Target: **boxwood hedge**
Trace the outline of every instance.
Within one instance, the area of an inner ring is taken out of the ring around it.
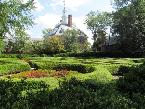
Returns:
[[[1,58],[0,61],[0,75],[10,74],[13,73],[17,73],[23,71],[30,70],[31,68],[29,64],[23,61],[19,60],[15,58]]]

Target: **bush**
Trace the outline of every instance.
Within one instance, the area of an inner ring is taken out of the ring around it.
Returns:
[[[94,71],[96,69],[90,65],[76,64],[69,64],[63,63],[51,62],[47,61],[43,62],[39,61],[41,62],[35,62],[31,61],[30,63],[32,64],[30,65],[37,69],[45,69],[50,70],[48,69],[57,70],[65,69],[69,71],[69,70],[81,72],[79,73],[90,73]]]
[[[27,98],[27,94],[28,92],[32,92],[36,91],[35,92],[39,90],[40,91],[48,90],[48,85],[44,84],[46,83],[40,82],[25,81],[23,80],[19,81],[15,81],[9,80],[8,81],[4,80],[0,80],[0,107],[2,109],[28,109],[28,104],[27,100],[25,99]],[[25,102],[24,100],[25,100],[26,100]]]
[[[142,64],[142,65],[130,67],[129,69],[129,73],[125,74],[124,77],[120,78],[117,82],[117,86],[119,91],[123,93],[122,94],[126,95],[126,97],[132,101],[132,107],[136,108],[137,109],[143,109],[145,106],[145,64]]]
[[[131,65],[127,65],[117,64],[112,64],[110,65],[101,65],[103,66],[107,69],[109,70],[112,75],[122,76],[130,71],[129,70],[129,69]]]
[[[39,57],[39,55],[35,54],[0,54],[0,58],[21,58],[19,59],[23,58],[34,57]]]
[[[117,84],[120,91],[124,92],[129,93],[132,95],[132,93],[145,93],[145,64],[140,65],[131,67],[128,69],[126,69],[130,72],[126,74],[125,75],[123,78],[120,78]]]
[[[118,58],[126,58],[130,57],[135,58],[140,58],[145,56],[144,53],[136,53],[138,52],[134,53],[128,53],[130,52],[126,53],[128,52],[114,51],[107,51],[103,52],[89,52],[75,53],[70,52],[66,53],[62,53],[54,55],[54,56],[59,57],[99,57],[97,58],[102,57]]]
[[[4,58],[0,59],[0,75],[8,74],[21,72],[22,71],[30,70],[31,68],[28,63],[25,62],[17,59],[9,58]]]
[[[117,72],[117,75],[123,76],[124,75],[128,73],[129,73],[129,71],[130,67],[128,66],[120,66]]]
[[[28,95],[28,99],[31,104],[32,108],[38,109],[42,108],[41,109],[51,108],[58,109],[99,109],[105,108],[110,109],[124,109],[129,108],[129,105],[130,101],[124,97],[123,97],[117,93],[114,89],[114,86],[111,84],[107,84],[97,83],[96,81],[92,80],[85,81],[83,82],[73,78],[69,81],[64,81],[61,85],[59,89],[56,89],[50,92],[51,93],[43,92],[38,92],[37,95],[33,93],[31,93]]]

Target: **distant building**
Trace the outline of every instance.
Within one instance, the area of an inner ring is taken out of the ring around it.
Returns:
[[[119,46],[117,37],[109,37],[104,44],[101,45],[101,51],[118,51],[119,50]]]
[[[49,32],[48,35],[49,36],[59,35],[57,36],[62,35],[63,35],[64,31],[69,30],[74,30],[72,29],[79,31],[80,32],[80,36],[87,35],[83,33],[85,32],[83,32],[78,28],[74,25],[73,24],[72,19],[73,21],[73,19],[72,15],[68,15],[68,17],[66,17],[65,0],[64,1],[64,6],[62,18],[58,24],[53,28],[55,29],[51,29],[53,30]]]

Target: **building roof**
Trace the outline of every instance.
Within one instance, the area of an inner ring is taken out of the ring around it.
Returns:
[[[83,32],[78,28],[74,25],[73,26],[72,19],[72,15],[68,15],[68,17],[66,17],[65,3],[65,0],[62,2],[64,2],[64,6],[62,18],[59,23],[55,26],[53,30],[48,33],[48,36],[61,35],[63,35],[64,31],[69,30],[74,30],[72,29],[80,31],[81,35],[83,33],[84,35],[84,32]]]

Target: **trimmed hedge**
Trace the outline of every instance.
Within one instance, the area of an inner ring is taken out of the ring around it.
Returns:
[[[0,58],[21,58],[19,59],[23,58],[34,57],[40,57],[40,55],[34,54],[0,54]],[[46,56],[47,55],[42,55],[42,57]]]
[[[0,75],[3,75],[7,74],[16,73],[28,70],[32,69],[31,68],[29,64],[23,61],[17,59],[11,58],[3,58],[1,59],[0,60]]]
[[[144,109],[145,105],[145,94],[137,93],[133,93],[132,98],[129,98],[129,97],[128,93],[123,94],[117,91],[116,89],[115,82],[104,83],[96,82],[95,80],[91,80],[81,81],[74,78],[70,79],[72,80],[67,81],[63,81],[59,88],[57,88],[53,90],[48,90],[49,86],[43,82],[35,81],[27,81],[23,80],[17,81],[8,80],[8,81],[4,80],[0,80],[0,109],[97,109],[127,109]]]
[[[145,95],[145,62],[144,64],[136,66],[131,67],[128,69],[128,73],[126,74],[125,75],[123,78],[120,78],[117,85],[118,85],[118,88],[120,91],[128,93],[132,95],[134,93],[144,93]]]
[[[78,71],[75,73],[70,74],[67,76],[67,80],[69,77],[69,79],[73,77],[78,78],[80,80],[94,79],[94,80],[102,82],[107,82],[111,80],[112,80],[112,76],[110,72],[105,68],[104,68],[101,66],[90,64],[91,65],[86,64],[76,63],[68,64],[70,63],[61,63],[57,62],[53,61],[55,62],[48,60],[50,61],[36,60],[32,60],[31,63],[31,65],[35,67],[37,69],[45,69],[49,70],[47,69],[58,70],[65,69],[73,71]]]
[[[81,72],[79,73],[90,73],[94,71],[95,69],[95,68],[89,65],[77,64],[70,64],[60,63],[46,62],[44,63],[38,62],[34,63],[32,63],[32,67],[33,66],[37,69],[45,69],[50,70],[48,69],[57,70],[65,69],[69,71],[69,70]]]
[[[69,52],[67,53],[62,53],[54,55],[56,57],[99,57],[97,58],[103,57],[118,58],[130,58],[128,57],[133,58],[138,58],[145,57],[145,53],[141,52],[129,53],[130,52],[126,53],[128,52],[114,51],[108,51],[104,52],[90,52],[76,53]]]
[[[105,109],[107,106],[107,109],[128,109],[131,105],[131,101],[128,99],[124,97],[116,91],[114,89],[114,85],[110,83],[106,84],[98,83],[97,82],[93,80],[82,81],[72,78],[74,79],[72,79],[68,81],[64,81],[60,86],[60,88],[49,91],[47,89],[47,85],[38,83],[33,84],[39,87],[33,87],[33,85],[26,82],[18,82],[14,85],[13,83],[9,82],[4,83],[4,82],[0,83],[3,87],[1,89],[5,88],[5,91],[0,93],[4,94],[3,95],[0,103],[1,103],[0,108],[9,109],[9,108],[16,109],[97,109]],[[25,92],[25,96],[22,96],[21,92]],[[17,89],[18,90],[13,90],[13,89]],[[23,88],[26,87],[26,89]]]
[[[43,82],[33,81],[27,81],[23,80],[19,81],[5,80],[0,80],[0,109],[31,109],[27,107],[30,107],[30,105],[27,101],[29,100],[27,100],[28,96],[27,98],[27,93],[31,92],[32,94],[32,92],[36,94],[35,92],[40,91],[47,91],[49,86]]]
[[[129,68],[132,66],[137,66],[135,65],[131,64],[133,65],[127,65],[117,64],[113,64],[111,65],[101,65],[103,66],[110,71],[111,74],[114,75],[122,76],[127,73],[129,73]]]

